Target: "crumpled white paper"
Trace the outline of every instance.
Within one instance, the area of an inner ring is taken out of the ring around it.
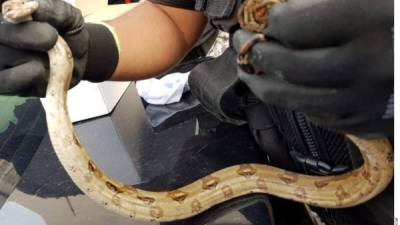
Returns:
[[[163,77],[159,79],[154,78],[135,82],[139,94],[144,100],[150,104],[159,105],[164,105],[179,102],[181,99],[182,95],[187,88],[188,90],[188,85],[187,85],[189,73],[173,73]]]

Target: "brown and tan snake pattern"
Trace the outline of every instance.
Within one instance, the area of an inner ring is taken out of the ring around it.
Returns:
[[[392,147],[386,139],[372,140],[366,140],[347,135],[359,148],[364,160],[363,166],[349,173],[336,176],[317,177],[294,173],[266,165],[254,164],[238,165],[223,169],[179,189],[165,192],[150,192],[130,187],[109,177],[100,170],[90,158],[76,136],[74,129],[69,117],[66,105],[67,92],[71,77],[73,65],[71,54],[67,45],[60,37],[55,47],[48,52],[50,61],[50,78],[47,93],[47,100],[46,109],[49,132],[55,151],[63,166],[77,186],[88,196],[95,201],[120,214],[135,219],[154,221],[171,221],[187,218],[203,212],[213,206],[233,198],[253,193],[264,193],[316,206],[334,208],[349,207],[360,204],[372,198],[378,194],[386,187],[393,177],[393,160]],[[26,0],[13,0],[6,2],[3,6],[4,17],[11,22],[19,22],[29,20],[30,15],[39,7],[35,3],[26,4]]]
[[[245,0],[243,4],[240,7],[237,16],[238,21],[241,27],[242,28],[248,31],[253,32],[259,33],[263,31],[268,25],[268,14],[274,5],[288,1],[286,0]]]

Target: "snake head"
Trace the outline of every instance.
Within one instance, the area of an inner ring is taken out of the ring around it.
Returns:
[[[3,3],[2,4],[2,12],[4,20],[10,23],[16,24],[19,23],[30,21],[32,20],[32,15],[39,7],[39,3],[35,1],[21,0],[10,0]]]

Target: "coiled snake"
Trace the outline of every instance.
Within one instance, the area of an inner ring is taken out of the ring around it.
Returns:
[[[198,214],[213,206],[233,198],[253,193],[265,193],[315,206],[331,208],[351,207],[362,203],[372,198],[378,194],[386,187],[393,177],[393,159],[392,146],[386,139],[364,140],[351,135],[347,136],[360,150],[364,160],[362,167],[343,175],[318,177],[294,173],[266,165],[254,164],[236,165],[213,173],[193,183],[175,190],[163,192],[150,192],[130,187],[109,177],[100,170],[90,158],[76,136],[74,129],[69,117],[66,105],[67,92],[71,77],[73,65],[71,52],[61,36],[56,45],[48,52],[50,63],[50,77],[47,92],[46,114],[50,137],[57,155],[63,166],[77,186],[88,196],[105,207],[125,216],[135,219],[155,221],[171,221],[187,218]],[[39,7],[37,3],[24,0],[11,0],[3,4],[3,15],[6,20],[15,23],[23,22],[32,19],[30,15]]]

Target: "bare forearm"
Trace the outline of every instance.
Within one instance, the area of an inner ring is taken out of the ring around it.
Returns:
[[[120,47],[120,51],[119,62],[116,70],[112,77],[112,80],[138,80],[152,77],[164,72],[180,61],[193,46],[201,34],[206,22],[205,18],[201,13],[169,7],[161,6],[148,2],[144,2],[126,14],[108,23],[113,27],[117,36]]]

